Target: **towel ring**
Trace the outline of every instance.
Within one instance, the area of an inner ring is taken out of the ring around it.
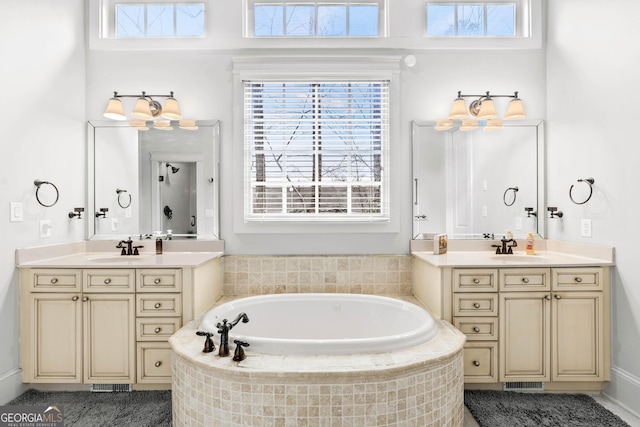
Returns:
[[[117,189],[116,192],[118,194],[118,198],[117,200],[120,207],[124,209],[130,207],[132,200],[131,194],[126,192],[128,191],[127,190]],[[122,193],[127,193],[127,194],[129,197],[128,204],[126,204],[126,206],[122,204],[121,197]]]
[[[573,197],[572,192],[574,185],[572,184],[569,190],[569,196],[571,200],[574,204],[580,205],[584,204],[589,201],[592,196],[593,192],[593,185],[595,181],[593,178],[588,178],[584,179],[578,179],[577,182],[586,182],[589,186],[589,194],[587,198],[583,201],[581,202],[576,201]]]
[[[33,184],[37,187],[36,192],[36,198],[39,204],[45,207],[51,207],[55,205],[58,201],[59,199],[59,191],[58,189],[53,183],[36,179]],[[41,201],[38,193],[40,189],[42,184],[47,184],[52,186],[54,189],[56,193],[56,197],[53,203],[49,204],[46,204]]]
[[[516,186],[517,187],[510,187],[506,189],[503,195],[503,203],[507,206],[512,206],[515,202],[517,197],[517,193],[520,189]],[[508,191],[513,191],[513,199],[511,203],[507,203],[506,199]]]

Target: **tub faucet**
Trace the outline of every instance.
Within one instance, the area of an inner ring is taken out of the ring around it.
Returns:
[[[233,360],[238,362],[244,360],[246,357],[245,351],[244,351],[243,347],[248,347],[249,345],[250,344],[239,340],[234,340],[235,345],[236,343],[236,348],[234,353]]]
[[[219,355],[220,357],[224,357],[229,356],[229,349],[228,336],[229,332],[236,324],[242,320],[243,324],[244,323],[250,322],[248,317],[245,313],[241,313],[231,322],[229,324],[227,319],[223,319],[222,323],[217,323],[218,332],[221,336],[220,340]]]

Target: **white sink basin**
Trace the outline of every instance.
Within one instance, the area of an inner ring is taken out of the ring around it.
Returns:
[[[515,254],[511,255],[494,255],[489,257],[493,260],[506,262],[523,263],[536,263],[543,262],[547,261],[547,258],[537,255],[520,255]]]
[[[145,260],[149,257],[146,255],[132,255],[130,256],[94,256],[86,258],[86,261],[92,263],[114,263],[133,262]]]

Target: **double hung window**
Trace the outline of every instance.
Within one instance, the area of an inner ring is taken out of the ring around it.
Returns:
[[[364,222],[389,221],[388,167],[389,123],[389,82],[384,80],[352,81],[269,81],[251,80],[244,82],[245,221],[357,221]]]

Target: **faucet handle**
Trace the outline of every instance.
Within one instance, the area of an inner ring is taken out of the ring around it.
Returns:
[[[244,360],[246,357],[243,347],[248,347],[249,343],[238,340],[234,340],[234,343],[237,345],[235,351],[234,350],[234,355],[232,360],[238,362]]]
[[[141,245],[137,246],[133,246],[133,255],[139,255],[139,248],[143,248],[144,246],[145,245]]]
[[[212,339],[213,333],[201,331],[197,331],[195,335],[201,336],[205,336],[205,342],[204,346],[203,353],[209,353],[214,351],[215,350],[215,346]]]
[[[501,247],[501,245],[494,244],[492,245],[491,246],[491,247],[495,247],[496,248],[496,252],[494,253],[498,254],[502,254]]]

